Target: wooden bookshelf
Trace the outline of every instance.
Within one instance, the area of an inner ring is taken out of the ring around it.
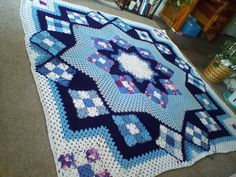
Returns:
[[[138,15],[146,17],[151,18],[153,17],[156,11],[162,2],[163,0],[130,0],[116,0],[116,2],[121,9],[129,12],[134,13]],[[133,5],[135,1],[135,4],[133,9],[131,9],[129,8],[131,3],[133,3]],[[132,1],[134,2],[131,2]]]
[[[192,13],[192,14],[198,21],[203,28],[203,32],[208,39],[211,40],[222,30],[231,18],[236,11],[236,2],[234,2],[230,0],[220,0],[216,1],[210,0],[204,0],[206,1],[201,1],[196,7]]]
[[[187,5],[183,5],[180,7],[175,7],[177,6],[173,3],[167,3],[160,14],[161,17],[167,24],[169,26],[176,31],[179,31],[182,27],[186,20],[193,10],[199,1],[200,0],[191,0],[189,4]]]
[[[202,31],[209,41],[213,39],[219,33],[220,33],[230,19],[236,11],[236,0],[191,0],[189,4],[188,5],[184,5],[179,8],[178,8],[172,3],[167,3],[160,14],[161,17],[167,24],[169,26],[176,31],[180,31],[182,27],[189,15],[192,15],[198,22],[201,26],[202,27]]]
[[[125,7],[126,9],[131,0],[116,0],[117,5],[123,10]]]

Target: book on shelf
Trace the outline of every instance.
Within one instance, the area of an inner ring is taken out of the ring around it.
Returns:
[[[142,2],[142,0],[136,0],[136,5],[135,3],[134,11],[138,13],[138,12],[140,8],[140,6]]]
[[[157,9],[157,7],[161,4],[159,3],[163,0],[135,0],[137,1],[131,0],[130,3],[131,4],[132,4],[130,8],[129,6],[129,10],[131,10],[141,15],[146,16],[152,16],[155,12]]]
[[[144,15],[146,16],[150,16],[149,15],[151,9],[151,5],[152,6],[150,2],[147,4],[146,10]]]
[[[155,12],[160,5],[162,1],[163,0],[151,0],[152,2],[152,4],[148,15],[150,16],[151,14],[151,16],[154,15]]]
[[[149,0],[143,0],[140,6],[139,13],[139,14],[144,15],[144,13],[146,9],[148,1]]]

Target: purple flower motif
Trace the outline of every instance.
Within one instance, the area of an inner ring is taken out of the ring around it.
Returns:
[[[175,84],[174,84],[169,80],[165,79],[161,79],[160,81],[163,86],[166,90],[168,94],[173,95],[181,95],[181,94],[177,88]]]
[[[148,93],[150,92],[145,91],[144,95],[148,97],[150,100],[152,96],[152,94]]]
[[[93,42],[93,43],[98,50],[106,50],[113,51],[112,46],[109,41],[108,41],[104,39],[98,38],[92,38]]]
[[[165,93],[156,88],[155,87],[152,83],[149,83],[147,88],[144,94],[146,96],[151,100],[156,103],[161,105],[163,108],[167,108],[166,107],[168,100],[168,95]]]
[[[58,157],[58,162],[61,162],[61,168],[63,169],[72,168],[70,167],[75,168],[76,168],[76,166],[73,153],[69,154],[64,154],[60,155],[59,159]]]
[[[90,148],[92,149],[88,149],[86,152],[86,156],[87,160],[89,163],[96,162],[96,160],[100,160],[100,156],[97,149],[95,148]]]
[[[133,88],[134,86],[135,88],[135,84],[131,81],[126,81],[126,78],[124,76],[120,76],[120,79],[121,83],[127,82],[125,83],[129,84],[127,85],[127,89],[129,94],[134,94],[135,92]],[[121,85],[125,86],[123,84]]]
[[[173,95],[177,95],[178,94],[176,85],[169,83],[164,83],[163,85],[166,90],[171,90],[173,93]]]
[[[93,63],[104,70],[104,71],[109,72],[110,72],[110,70],[114,64],[115,64],[113,60],[108,59],[104,54],[103,56],[100,52],[96,52],[94,53],[89,57],[88,58],[88,62],[89,60],[92,64]]]
[[[236,124],[232,124],[232,126],[236,131]]]
[[[107,170],[107,169],[104,170],[96,174],[95,173],[95,177],[113,177],[111,175]]]
[[[119,36],[118,34],[117,36],[116,36],[112,39],[112,43],[113,42],[119,46],[127,50],[133,45],[130,44]]]
[[[112,75],[112,76],[115,81],[115,83],[119,89],[121,93],[126,93],[130,94],[139,93],[139,91],[137,87],[136,87],[134,82],[133,82],[131,77],[127,75],[117,76],[119,75]]]

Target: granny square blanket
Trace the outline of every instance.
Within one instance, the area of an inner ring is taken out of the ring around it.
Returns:
[[[79,176],[84,177],[147,177],[157,175],[168,170],[189,166],[206,156],[215,153],[227,152],[236,150],[236,120],[235,116],[202,79],[195,69],[172,42],[164,31],[142,24],[134,22],[101,12],[57,0],[22,0],[20,12],[25,35],[26,46],[38,90],[45,114],[49,137],[58,176],[69,177]]]

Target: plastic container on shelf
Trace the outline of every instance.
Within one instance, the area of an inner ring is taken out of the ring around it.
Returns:
[[[202,30],[201,26],[200,26],[195,18],[191,16],[190,15],[184,24],[181,30],[182,31],[184,35],[192,37],[197,37],[201,31]]]

